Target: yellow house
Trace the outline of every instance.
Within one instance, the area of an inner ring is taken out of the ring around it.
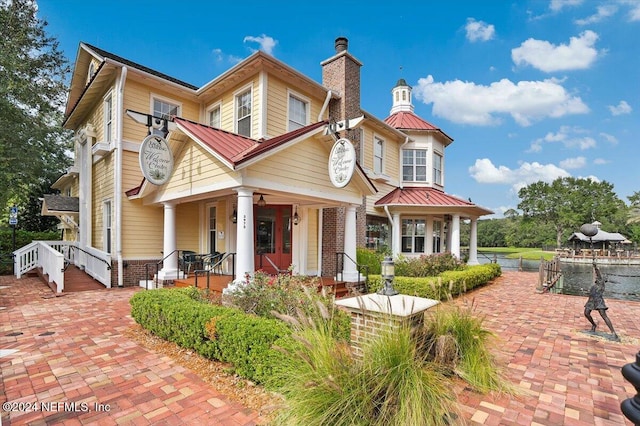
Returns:
[[[444,193],[445,149],[453,139],[412,112],[411,87],[402,80],[393,88],[391,116],[380,120],[360,107],[360,69],[362,64],[348,51],[348,40],[336,38],[334,55],[322,62],[322,84],[263,52],[257,52],[203,86],[196,87],[85,43],[80,44],[72,78],[64,127],[75,132],[75,165],[54,186],[66,196],[77,197],[77,212],[58,213],[43,204],[43,214],[55,214],[65,221],[65,237],[76,241],[80,251],[109,256],[112,286],[134,286],[147,276],[149,264],[160,264],[158,278],[171,281],[184,275],[183,252],[220,253],[221,267],[238,282],[260,268],[268,272],[290,269],[297,274],[331,276],[357,283],[356,247],[387,248],[395,254],[414,256],[448,251],[460,257],[460,220],[470,220],[472,232],[469,263],[476,263],[476,219],[491,211]]]

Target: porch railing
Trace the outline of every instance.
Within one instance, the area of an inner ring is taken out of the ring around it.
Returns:
[[[278,275],[283,274],[287,274],[291,272],[287,269],[280,269],[275,263],[267,254],[261,253],[259,255],[259,269],[262,269],[264,266],[264,258],[276,272]]]
[[[223,266],[226,261],[231,257],[231,276],[235,278],[235,259],[236,253],[227,253],[205,269],[195,270],[194,273],[195,277],[195,281],[194,286],[198,289],[198,283],[199,277],[203,276],[206,277],[206,289],[209,290],[210,288],[210,276],[212,275],[216,276],[225,275]]]
[[[345,259],[351,261],[355,266],[358,273],[358,282],[364,284],[363,292],[368,294],[368,277],[369,275],[368,266],[366,265],[359,264],[347,254],[343,252],[336,252],[336,280],[342,280],[344,273]],[[364,276],[364,280],[360,279]]]

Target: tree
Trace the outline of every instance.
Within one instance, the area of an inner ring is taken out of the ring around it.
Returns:
[[[539,225],[552,224],[555,230],[557,247],[561,247],[563,236],[578,229],[580,225],[598,220],[602,223],[604,228],[616,230],[624,226],[624,221],[621,222],[622,215],[626,209],[624,202],[617,197],[613,190],[613,185],[605,181],[597,182],[591,179],[565,177],[554,180],[551,184],[540,181],[521,189],[518,194],[521,200],[517,207],[522,211],[525,220],[530,219]]]
[[[0,190],[0,209],[5,209],[10,204],[27,205],[29,195],[33,188],[42,186],[45,181],[51,182],[51,176],[60,176],[72,162],[67,153],[71,146],[69,135],[62,129],[63,109],[66,97],[65,80],[70,67],[58,46],[57,41],[45,34],[46,22],[37,19],[37,4],[30,0],[0,0],[0,98],[0,181],[4,187]]]

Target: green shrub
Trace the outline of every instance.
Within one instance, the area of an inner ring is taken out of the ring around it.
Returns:
[[[359,265],[366,266],[367,270],[369,274],[374,274],[379,275],[381,272],[381,263],[386,253],[364,248],[357,248],[357,256],[356,261]]]
[[[333,296],[326,296],[318,292],[319,282],[318,277],[294,276],[286,274],[275,276],[271,276],[261,272],[256,272],[255,276],[246,285],[240,286],[237,290],[225,297],[229,304],[238,308],[246,313],[253,314],[266,318],[275,318],[274,313],[295,316],[302,314],[315,320],[321,320],[322,316],[319,310],[333,311],[335,308]],[[348,314],[336,310],[335,315],[331,316],[334,335],[344,340],[348,340],[350,335],[350,318]]]
[[[406,277],[396,275],[393,285],[396,290],[402,294],[428,298],[438,300],[446,300],[448,297],[463,294],[467,291],[485,284],[502,273],[499,265],[495,264],[483,264],[485,265],[467,266],[465,269],[456,271],[446,271],[435,277]],[[381,276],[369,276],[369,283],[370,291],[374,292],[382,288],[383,285]]]
[[[246,314],[235,308],[213,305],[205,302],[201,293],[193,287],[176,289],[163,289],[137,292],[130,300],[132,318],[144,328],[164,339],[175,343],[182,347],[193,350],[206,358],[219,360],[231,363],[236,373],[246,378],[259,383],[265,382],[281,368],[287,355],[275,347],[291,348],[295,346],[291,338],[291,330],[284,322]]]
[[[395,274],[398,276],[413,277],[419,277],[436,276],[445,271],[460,270],[464,268],[464,263],[450,253],[440,253],[442,254],[422,255],[419,257],[410,257],[399,256],[395,262]]]

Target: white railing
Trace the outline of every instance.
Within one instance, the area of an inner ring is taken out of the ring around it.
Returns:
[[[65,263],[71,263],[82,269],[89,275],[107,287],[111,288],[111,254],[89,247],[85,249],[79,248],[76,242],[64,241],[35,241],[30,244],[19,249],[14,252],[14,273],[18,279],[27,272],[37,267],[42,267],[43,273],[49,275],[50,282],[55,281],[59,292],[64,291],[64,271]],[[58,267],[61,258],[62,266]],[[57,253],[55,257],[50,251]]]
[[[50,246],[43,242],[38,241],[38,258],[43,274],[48,275],[49,283],[55,283],[57,293],[62,293],[64,289],[64,274],[65,262],[64,255]]]
[[[19,278],[26,273],[39,265],[38,250],[38,242],[35,241],[13,252],[14,256],[14,273],[18,279]]]
[[[111,288],[111,256],[110,254],[88,246],[86,249],[71,250],[75,252],[75,266],[84,267],[84,271],[95,279],[100,282],[108,288]]]

